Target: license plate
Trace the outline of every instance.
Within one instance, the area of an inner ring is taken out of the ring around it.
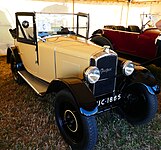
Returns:
[[[101,100],[98,100],[97,102],[99,107],[100,106],[105,106],[103,105],[107,104],[117,101],[121,99],[121,94],[119,94],[114,96],[106,98],[105,98]]]

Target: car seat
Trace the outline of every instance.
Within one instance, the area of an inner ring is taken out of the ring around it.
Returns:
[[[140,31],[141,31],[139,27],[135,25],[129,25],[128,27],[128,31],[132,32],[136,32],[140,33]]]
[[[116,31],[117,30],[126,31],[125,27],[123,26],[115,26]]]
[[[105,25],[104,28],[109,29],[115,29],[115,25]]]

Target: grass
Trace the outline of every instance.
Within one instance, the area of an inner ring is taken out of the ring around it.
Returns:
[[[143,126],[133,126],[126,122],[126,121],[115,114],[111,114],[111,117],[106,117],[109,115],[105,114],[97,121],[98,123],[98,129],[100,134],[99,135],[98,142],[96,146],[96,150],[130,150],[157,150],[161,149],[161,127],[160,123],[161,119],[160,114],[157,114],[154,120],[148,124]]]
[[[7,150],[11,149],[18,150],[39,149],[58,150],[68,150],[70,149],[61,136],[58,129],[55,120],[53,103],[55,94],[49,94],[43,97],[39,97],[27,84],[18,85],[13,81],[9,65],[5,63],[5,57],[0,57],[0,122],[0,150]],[[96,117],[98,126],[98,140],[94,150],[161,150],[161,114],[157,113],[153,121],[146,125],[142,126],[133,126],[120,117],[116,114],[111,112],[111,113],[106,112]],[[155,72],[155,76],[159,77],[157,81],[161,81],[160,75],[160,70],[156,67],[157,71],[153,71],[153,69],[155,70],[154,66],[149,66],[153,68],[149,68],[154,72]]]

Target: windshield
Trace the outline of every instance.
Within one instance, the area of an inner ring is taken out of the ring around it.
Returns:
[[[161,19],[161,15],[159,14],[142,14],[140,15],[141,19],[142,29],[144,30],[150,28],[156,28],[155,24],[156,24],[157,21]]]
[[[89,26],[89,21],[88,23],[89,17],[89,15],[87,14],[82,13],[74,14],[65,13],[59,14],[38,13],[37,13],[36,14],[36,19],[37,31],[37,35],[40,37],[45,37],[62,34],[72,34],[87,38],[88,38]]]

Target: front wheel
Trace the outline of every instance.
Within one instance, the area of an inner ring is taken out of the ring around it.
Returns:
[[[88,117],[81,115],[77,108],[76,104],[72,95],[68,90],[62,90],[56,95],[55,104],[55,116],[58,127],[63,137],[66,141],[72,148],[73,149],[80,150],[78,149],[85,150],[92,150],[94,147],[96,143],[97,139],[97,128],[96,121],[94,116]]]
[[[125,94],[124,102],[121,108],[124,115],[128,122],[129,122],[134,125],[140,125],[145,124],[149,122],[154,118],[157,111],[158,105],[158,103],[156,95],[150,93],[144,85],[133,85],[129,87],[128,87],[124,94]]]

